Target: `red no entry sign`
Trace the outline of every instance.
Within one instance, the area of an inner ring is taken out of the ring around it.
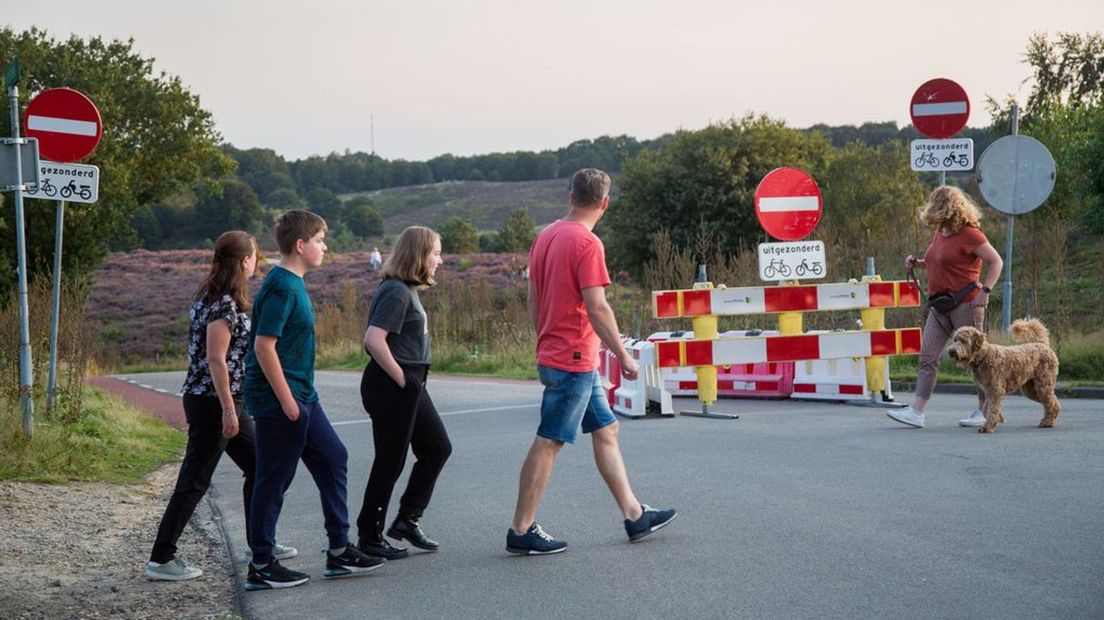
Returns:
[[[823,204],[820,190],[814,179],[802,170],[790,167],[780,167],[765,175],[756,190],[754,199],[756,215],[764,230],[773,237],[782,241],[797,241],[807,236],[816,227],[823,212]]]
[[[949,138],[963,129],[968,121],[970,109],[969,99],[964,89],[956,82],[943,78],[936,78],[926,82],[917,89],[911,99],[910,114],[913,124],[917,131],[928,138],[939,139]]]
[[[38,138],[40,158],[62,163],[76,162],[94,151],[102,135],[102,122],[97,108],[86,96],[75,90],[67,88],[54,88],[43,91],[31,100],[26,109],[24,121],[25,136]]]

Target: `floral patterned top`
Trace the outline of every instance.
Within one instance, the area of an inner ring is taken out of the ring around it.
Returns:
[[[202,299],[197,299],[192,305],[189,311],[190,324],[188,353],[189,361],[187,376],[182,389],[183,393],[196,395],[217,396],[208,365],[207,358],[207,327],[213,320],[225,319],[230,324],[231,336],[227,356],[231,392],[236,401],[242,395],[242,381],[244,372],[250,327],[250,318],[247,312],[240,312],[231,295],[225,295],[209,305]]]

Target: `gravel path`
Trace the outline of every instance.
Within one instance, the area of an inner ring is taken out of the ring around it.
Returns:
[[[185,582],[149,582],[142,575],[161,515],[175,482],[180,463],[172,463],[150,474],[140,485],[89,483],[58,485],[0,482],[0,577],[0,619],[44,618],[232,618],[238,615],[239,567],[231,566],[218,516],[209,501],[202,501],[180,540],[178,556],[205,572],[200,578]],[[134,387],[132,391],[113,389],[112,382],[128,385],[120,381],[97,379],[94,383],[162,417],[180,415],[179,398]]]

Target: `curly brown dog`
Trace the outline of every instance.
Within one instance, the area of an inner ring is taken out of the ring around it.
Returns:
[[[985,396],[984,412],[987,420],[977,431],[983,433],[993,432],[1004,419],[1001,409],[1002,401],[1006,395],[1022,388],[1024,395],[1044,405],[1044,415],[1038,427],[1053,427],[1060,412],[1060,404],[1055,392],[1059,363],[1056,355],[1049,345],[1049,332],[1038,319],[1020,319],[1011,324],[1009,332],[1013,340],[1022,343],[1007,346],[989,343],[985,334],[971,326],[960,327],[953,334],[949,354],[958,364],[970,370],[976,386]]]

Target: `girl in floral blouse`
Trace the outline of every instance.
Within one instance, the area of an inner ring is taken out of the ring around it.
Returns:
[[[256,239],[242,230],[223,233],[216,241],[210,271],[198,288],[189,311],[189,365],[183,388],[183,405],[188,423],[188,443],[176,485],[160,524],[157,536],[145,573],[148,579],[178,581],[199,577],[203,571],[188,566],[176,556],[176,543],[199,501],[207,489],[224,450],[242,471],[247,536],[255,467],[253,422],[241,405],[242,383],[250,325],[248,280],[255,272],[258,254]],[[275,554],[278,559],[294,557],[298,552],[293,548],[276,544]]]

